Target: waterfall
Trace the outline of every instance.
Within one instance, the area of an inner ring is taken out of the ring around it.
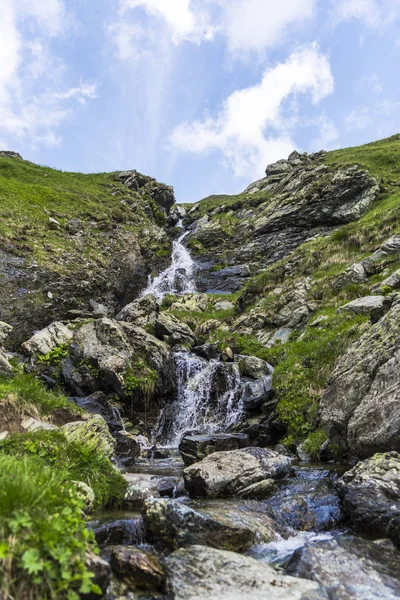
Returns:
[[[196,288],[194,277],[194,269],[195,265],[190,253],[184,245],[183,241],[189,232],[183,232],[178,239],[173,242],[172,259],[171,265],[157,276],[153,278],[149,277],[149,283],[147,287],[141,294],[143,296],[147,294],[153,294],[156,298],[161,299],[168,293],[179,295],[195,292]],[[183,230],[181,219],[176,226]]]
[[[175,352],[174,358],[177,380],[177,396],[173,403],[163,410],[153,433],[153,438],[167,445],[177,446],[184,433],[193,430],[199,430],[206,433],[211,433],[224,431],[238,421],[243,413],[241,381],[238,365],[234,363],[224,363],[214,359],[208,361],[190,352]]]

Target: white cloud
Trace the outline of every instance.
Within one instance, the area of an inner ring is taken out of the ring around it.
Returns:
[[[386,100],[375,105],[365,106],[360,106],[353,109],[345,118],[346,130],[349,134],[355,130],[364,130],[373,127],[375,131],[382,131],[388,127],[394,130],[396,126],[392,125],[395,121],[399,122],[398,117],[400,105],[400,102]]]
[[[53,146],[61,143],[57,130],[63,122],[73,114],[72,102],[84,103],[96,96],[96,85],[82,82],[77,86],[67,86],[63,84],[64,66],[61,60],[51,54],[49,45],[51,37],[63,34],[67,19],[64,4],[59,0],[19,0],[17,4],[14,0],[1,0],[2,17],[0,21],[0,133],[4,142],[13,147],[22,140],[28,141],[32,146],[43,145]],[[28,27],[21,28],[22,23]]]
[[[349,21],[355,19],[359,20],[369,27],[375,29],[381,28],[386,25],[393,22],[400,17],[400,4],[399,0],[334,0],[333,7],[333,22],[336,24],[342,21]]]
[[[219,150],[232,167],[236,176],[260,176],[267,163],[286,155],[295,145],[291,139],[282,112],[282,105],[293,93],[309,93],[314,104],[333,91],[333,79],[328,58],[320,53],[318,47],[314,44],[293,52],[285,62],[265,71],[260,83],[251,87],[236,91],[227,98],[217,118],[208,117],[204,120],[181,124],[171,134],[171,143],[176,149],[186,152],[202,153],[212,150]],[[289,119],[291,127],[294,121]]]
[[[330,150],[336,148],[339,137],[339,134],[334,122],[325,115],[323,115],[314,120],[313,125],[318,127],[318,133],[311,143],[312,151],[325,150]]]

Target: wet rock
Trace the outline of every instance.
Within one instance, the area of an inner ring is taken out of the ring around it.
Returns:
[[[123,545],[140,544],[144,542],[144,524],[141,515],[133,518],[123,518],[115,520],[96,521],[88,522],[88,526],[93,530],[96,540],[99,546],[116,545]]]
[[[128,483],[129,484],[124,497],[124,506],[129,509],[141,509],[145,501],[150,498],[155,498],[159,497],[159,493],[156,480],[153,480],[152,476],[146,474],[134,473],[126,473],[124,476]]]
[[[202,460],[207,456],[215,452],[234,450],[248,446],[248,437],[244,434],[224,434],[219,434],[185,435],[182,439],[179,445],[179,450],[185,465],[190,465]]]
[[[114,573],[127,584],[131,587],[147,590],[157,590],[162,591],[165,586],[165,574],[157,558],[148,552],[133,546],[117,546],[112,549],[111,558],[111,566]]]
[[[116,445],[115,452],[120,461],[126,466],[130,466],[135,463],[135,459],[139,457],[141,452],[141,447],[139,442],[136,436],[126,431],[117,431],[114,435],[116,441]]]
[[[92,582],[100,588],[104,596],[110,583],[111,575],[111,569],[109,563],[93,552],[87,552],[85,563],[88,570],[94,574]],[[99,598],[99,594],[91,593],[80,595],[83,600],[95,600]]]
[[[184,323],[180,322],[177,318],[172,315],[165,313],[161,313],[155,322],[155,332],[156,336],[168,342],[172,346],[180,344],[192,346],[197,342],[194,334],[190,327]]]
[[[192,348],[192,352],[199,356],[208,360],[214,359],[218,358],[220,354],[219,345],[218,343],[207,343],[200,346],[195,346]]]
[[[279,574],[275,569],[252,558],[232,552],[223,551],[196,545],[186,549],[180,549],[166,558],[166,568],[169,579],[169,587],[174,600],[208,600],[216,598],[223,600],[292,600],[325,600],[329,597],[318,583]]]
[[[264,404],[273,399],[272,376],[268,375],[254,381],[247,381],[242,384],[243,395],[242,396],[243,407],[245,411],[250,412],[259,411]]]
[[[371,458],[360,462],[348,472],[344,474],[338,483],[338,487],[343,499],[343,508],[353,527],[360,531],[374,535],[390,537],[396,545],[400,546],[400,454],[396,452],[388,452],[383,454],[376,454]]]
[[[243,449],[224,452],[218,452],[210,455],[200,462],[190,466],[184,470],[185,487],[190,495],[201,497],[227,497],[236,495],[253,484],[268,479],[279,479],[284,477],[288,474],[291,462],[289,457],[280,455],[273,451],[262,448],[251,447]]]
[[[237,494],[239,498],[245,498],[261,500],[268,498],[276,491],[276,487],[275,483],[273,479],[266,479],[259,482],[254,483],[243,489]]]
[[[257,543],[272,541],[279,537],[271,519],[264,514],[245,509],[240,510],[228,505],[224,506],[218,505],[214,506],[194,508],[175,500],[164,499],[150,499],[145,502],[143,515],[147,532],[153,542],[159,542],[164,546],[172,550],[185,546],[196,544],[204,544],[212,547],[236,551],[242,551]]]
[[[348,600],[352,598],[359,600],[374,600],[378,598],[384,600],[393,600],[400,597],[400,554],[388,540],[374,542],[351,536],[342,536],[328,541],[320,541],[295,552],[288,566],[286,572],[297,577],[312,580],[318,583],[326,589],[330,598],[337,600]]]
[[[49,326],[34,334],[30,339],[23,343],[21,347],[23,351],[31,355],[43,355],[48,353],[56,347],[69,342],[72,340],[73,334],[71,330],[67,326],[60,322],[54,322]]]
[[[109,457],[113,457],[115,446],[115,441],[110,432],[106,422],[100,415],[93,415],[86,421],[77,421],[65,424],[59,430],[66,436],[69,441],[77,441],[89,444],[96,448],[99,453],[102,453]]]
[[[91,414],[98,414],[102,416],[107,422],[114,421],[114,415],[111,407],[107,400],[107,397],[103,391],[97,391],[85,397],[77,397],[71,398],[76,404],[87,412]]]
[[[320,402],[320,415],[321,423],[328,435],[331,442],[339,446],[342,451],[348,451],[362,457],[367,457],[377,452],[383,452],[387,450],[400,450],[400,404],[399,400],[400,380],[399,370],[400,358],[400,304],[397,300],[392,306],[388,313],[375,324],[367,328],[365,333],[356,341],[351,344],[347,351],[339,360],[331,376],[327,389]]]

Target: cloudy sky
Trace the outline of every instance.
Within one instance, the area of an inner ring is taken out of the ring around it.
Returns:
[[[195,201],[212,193],[235,193],[262,176],[267,164],[288,155],[292,150],[313,151],[365,143],[400,131],[400,0],[0,0],[0,148],[18,150],[26,159],[65,170],[93,172],[134,168],[175,186],[178,202]]]

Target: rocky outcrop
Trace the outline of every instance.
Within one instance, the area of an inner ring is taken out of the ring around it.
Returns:
[[[286,572],[297,577],[312,580],[325,588],[330,598],[337,600],[347,600],[351,598],[356,598],[360,600],[371,600],[377,598],[384,600],[392,600],[400,596],[400,554],[388,540],[370,541],[350,536],[341,536],[331,540],[318,542],[308,546],[296,552],[290,561]]]
[[[365,533],[391,538],[396,545],[400,547],[400,454],[396,452],[389,452],[384,454],[376,454],[371,458],[360,462],[348,472],[344,474],[338,483],[339,490],[343,498],[343,508],[354,528]]]
[[[174,600],[210,600],[210,598],[219,598],[223,600],[292,600],[327,600],[328,596],[322,587],[317,583],[280,574],[267,564],[257,561],[252,558],[232,552],[223,551],[196,545],[186,549],[180,549],[166,558],[166,568],[169,579],[169,588]]]
[[[184,471],[185,486],[190,495],[201,497],[228,497],[243,493],[253,484],[266,480],[283,478],[288,474],[291,461],[287,456],[280,455],[276,452],[262,448],[251,447],[243,449],[224,452],[218,452],[210,455],[200,462],[187,467]]]
[[[287,255],[306,239],[331,232],[334,227],[360,218],[378,196],[380,188],[378,182],[364,169],[356,165],[333,169],[324,163],[324,154],[301,155],[267,166],[267,177],[248,187],[243,194],[225,204],[222,197],[220,204],[203,212],[200,204],[191,209],[185,218],[186,222],[193,225],[193,231],[188,238],[188,242],[197,252],[202,269],[198,282],[200,290],[216,290],[234,291],[259,269],[263,268]],[[223,249],[219,242],[224,239]]]
[[[153,542],[160,542],[166,547],[173,550],[183,546],[190,546],[194,544],[200,544],[222,549],[236,551],[243,551],[258,543],[267,542],[280,539],[272,520],[263,513],[252,511],[250,507],[245,511],[238,509],[231,505],[193,508],[175,500],[163,499],[150,499],[145,502],[143,513],[147,532]]]
[[[400,302],[396,301],[386,315],[368,329],[358,340],[353,343],[339,361],[331,376],[329,385],[321,400],[320,409],[321,422],[332,442],[339,444],[341,448],[362,457],[366,457],[380,451],[393,450],[400,450],[400,408],[399,397],[400,383],[399,379],[400,309]]]
[[[133,191],[145,190],[160,208],[164,209],[167,214],[174,204],[175,200],[173,187],[161,184],[153,178],[144,175],[135,170],[128,170],[117,174],[115,179]]]
[[[202,460],[207,456],[215,452],[235,450],[248,446],[248,437],[244,434],[230,434],[218,433],[214,434],[185,435],[182,439],[179,445],[179,450],[185,465],[187,466]]]

